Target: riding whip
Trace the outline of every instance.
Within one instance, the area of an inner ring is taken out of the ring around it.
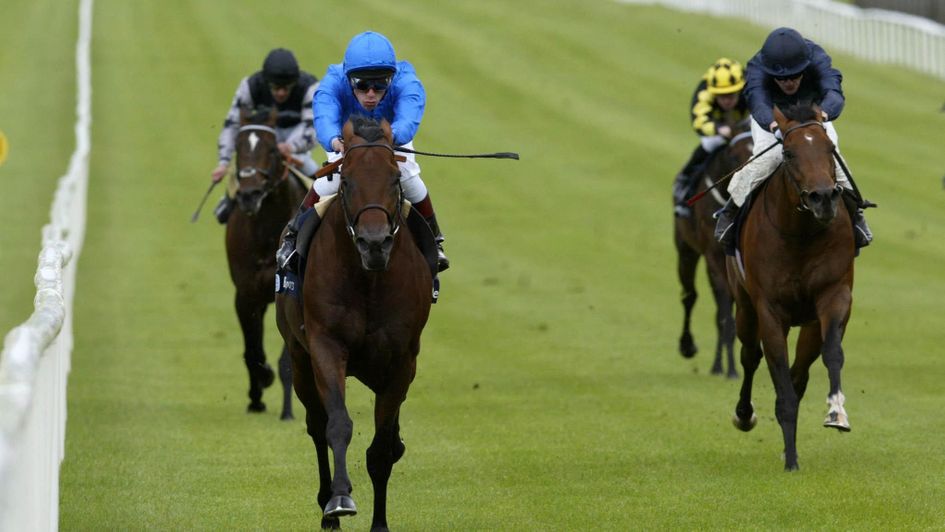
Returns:
[[[776,142],[769,146],[759,153],[752,157],[730,172],[715,182],[705,190],[697,194],[686,200],[686,204],[691,207],[699,200],[724,181],[728,179],[748,164],[755,160],[782,142],[779,138]]]
[[[205,203],[214,187],[220,182],[218,181],[213,181],[210,186],[202,198],[196,210],[193,214],[190,220],[191,223],[195,223],[199,216],[200,211]]]
[[[399,152],[438,157],[457,158],[486,158],[519,160],[519,154],[512,152],[502,152],[487,154],[444,154],[419,151],[414,150],[400,146],[393,149]]]

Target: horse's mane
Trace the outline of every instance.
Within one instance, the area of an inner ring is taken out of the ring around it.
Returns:
[[[365,139],[368,142],[375,142],[380,140],[384,140],[384,131],[378,121],[370,117],[359,115],[354,115],[351,119],[354,134]]]
[[[802,100],[781,110],[785,117],[791,120],[799,122],[804,122],[816,120],[818,112],[814,107],[812,102],[808,100]]]

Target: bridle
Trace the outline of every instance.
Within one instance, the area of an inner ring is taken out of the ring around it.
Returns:
[[[281,155],[278,151],[276,140],[277,136],[275,129],[262,125],[244,125],[238,129],[238,134],[248,131],[258,131],[271,134],[274,142],[270,151],[271,155],[272,163],[269,169],[263,169],[255,166],[241,167],[237,157],[237,173],[238,179],[248,179],[253,177],[258,174],[265,176],[265,183],[262,189],[260,203],[278,186],[287,178],[288,172],[288,165],[282,159]],[[283,166],[282,173],[276,180],[272,177],[277,174],[280,163]]]
[[[808,201],[810,191],[803,187],[794,174],[794,170],[782,160],[782,165],[784,165],[784,171],[783,173],[794,187],[800,199],[800,204],[795,207],[798,212],[811,211]],[[788,129],[783,133],[781,142],[783,143],[791,133],[800,129],[816,125],[823,127],[822,123],[816,120],[812,120],[794,126]],[[836,180],[836,176],[834,172],[833,177],[836,191],[842,191],[842,186]]]
[[[346,147],[344,158],[342,162],[341,182],[338,193],[340,197],[347,231],[353,241],[357,242],[358,236],[355,227],[358,223],[360,216],[368,210],[380,210],[385,214],[390,228],[389,236],[394,237],[400,229],[404,196],[403,187],[398,179],[397,183],[399,197],[394,215],[380,203],[370,203],[361,207],[352,218],[349,213],[348,196],[345,192],[347,186],[348,178],[344,172],[344,161],[353,150],[364,148],[381,147],[390,151],[392,158],[396,155],[394,149],[390,144],[375,142],[367,142]]]

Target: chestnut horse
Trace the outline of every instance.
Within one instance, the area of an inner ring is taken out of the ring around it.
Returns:
[[[738,240],[742,265],[733,257],[726,258],[728,275],[735,296],[737,333],[742,344],[741,359],[744,375],[733,423],[742,431],[752,430],[756,422],[751,396],[753,377],[763,355],[766,360],[776,393],[775,412],[783,433],[785,471],[797,470],[796,432],[799,403],[806,391],[810,366],[821,354],[829,376],[828,413],[823,426],[850,431],[840,380],[844,357],[841,343],[851,311],[854,270],[854,239],[851,218],[841,203],[841,188],[836,181],[833,144],[822,126],[820,109],[799,104],[782,112],[775,107],[775,118],[783,135],[783,162],[758,192],[744,222]],[[793,365],[789,365],[787,334],[791,326],[800,326]]]
[[[676,217],[674,224],[674,240],[677,253],[677,272],[682,288],[682,301],[684,308],[683,329],[679,339],[679,353],[686,358],[692,358],[698,351],[690,330],[691,315],[698,296],[695,284],[696,269],[700,257],[705,257],[707,274],[716,305],[715,322],[717,330],[717,340],[711,374],[723,375],[723,351],[726,356],[728,368],[727,376],[734,379],[738,377],[734,359],[735,323],[732,314],[733,301],[726,275],[724,248],[714,238],[715,221],[712,214],[728,200],[728,195],[724,188],[715,188],[693,204],[691,217]],[[711,157],[693,192],[700,193],[711,187],[716,180],[722,178],[740,166],[751,157],[753,144],[748,120],[732,126],[733,136],[727,145]]]
[[[399,433],[400,408],[415,374],[421,334],[429,315],[433,282],[431,270],[405,223],[404,201],[389,123],[356,116],[343,127],[345,149],[338,195],[326,210],[309,246],[301,290],[301,302],[286,293],[277,294],[277,323],[292,355],[295,391],[306,408],[307,429],[315,444],[319,470],[318,504],[323,511],[322,528],[339,528],[339,517],[356,513],[346,455],[354,426],[345,405],[345,377],[354,376],[375,393],[375,435],[366,455],[366,464],[374,489],[372,530],[386,530],[387,485],[394,465],[406,451]],[[334,458],[334,476],[329,463],[328,447]]]
[[[277,149],[275,126],[277,115],[274,108],[255,112],[241,111],[241,123],[236,142],[237,207],[228,218],[226,228],[226,249],[231,279],[236,288],[235,305],[244,340],[244,359],[249,375],[249,412],[263,412],[267,408],[262,399],[263,389],[271,385],[274,379],[274,372],[267,362],[264,347],[264,316],[268,305],[274,301],[273,287],[275,283],[275,254],[281,232],[297,208],[306,192],[303,185],[294,178],[287,178],[288,171],[284,160]],[[279,364],[279,372],[283,387],[283,405],[281,419],[293,419],[291,400],[291,371],[288,353],[283,346]]]

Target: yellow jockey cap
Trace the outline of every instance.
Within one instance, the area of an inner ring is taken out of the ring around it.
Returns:
[[[705,76],[707,83],[707,89],[710,94],[715,95],[730,94],[738,92],[744,87],[745,83],[744,75],[742,65],[736,61],[731,60],[723,57],[718,60],[710,67]]]

